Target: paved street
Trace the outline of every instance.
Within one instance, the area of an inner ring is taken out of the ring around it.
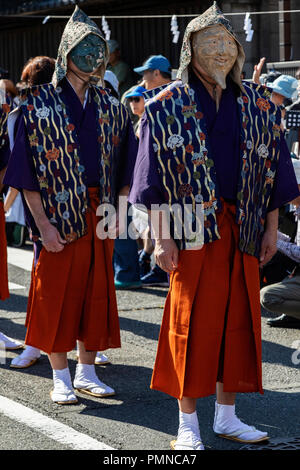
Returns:
[[[0,365],[0,449],[54,449],[109,448],[127,450],[168,450],[170,441],[176,434],[178,422],[176,400],[158,392],[150,390],[149,386],[165,298],[167,290],[159,288],[149,288],[141,290],[117,292],[122,339],[122,349],[106,351],[113,364],[97,367],[98,376],[106,383],[114,387],[117,393],[114,398],[98,399],[78,394],[79,404],[66,407],[53,404],[48,396],[52,386],[52,376],[47,357],[44,353],[38,363],[29,369],[21,370],[9,369],[9,363],[19,352],[8,352],[5,364]],[[264,396],[247,394],[238,397],[237,404],[238,414],[241,419],[269,433],[272,438],[300,436],[299,418],[300,364],[300,330],[272,329],[266,325],[267,314],[263,313],[262,319],[263,339],[263,352]],[[9,261],[10,299],[0,304],[0,330],[11,337],[22,340],[26,337],[24,324],[32,258],[30,245],[24,250],[9,248]],[[213,449],[239,449],[242,445],[216,438],[212,430],[214,407],[214,396],[200,400],[198,404],[198,413],[202,438],[207,447]],[[75,375],[76,351],[69,353],[71,376]]]

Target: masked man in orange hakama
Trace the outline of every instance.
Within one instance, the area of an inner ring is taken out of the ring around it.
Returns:
[[[152,225],[156,259],[161,268],[170,274],[170,287],[165,306],[151,386],[179,399],[179,426],[177,439],[170,444],[177,450],[203,450],[196,408],[197,399],[216,393],[214,430],[219,436],[241,442],[253,443],[268,440],[268,434],[244,423],[235,415],[235,397],[238,392],[262,392],[261,333],[259,267],[271,259],[276,250],[278,208],[297,197],[299,193],[289,153],[280,130],[281,112],[269,99],[270,93],[266,88],[240,81],[244,59],[244,52],[228,21],[215,3],[210,9],[188,24],[184,37],[177,80],[162,90],[146,103],[144,117],[141,123],[139,148],[129,200],[133,204],[142,204],[149,210],[152,221],[161,203],[168,207],[170,220],[170,238],[161,232],[162,222]]]

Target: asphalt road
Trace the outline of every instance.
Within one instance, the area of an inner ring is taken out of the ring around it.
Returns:
[[[169,450],[169,443],[176,435],[178,423],[177,401],[162,393],[150,390],[149,386],[167,289],[159,288],[149,288],[132,291],[117,291],[122,340],[122,348],[106,351],[112,364],[96,368],[101,380],[115,388],[117,393],[114,398],[98,399],[78,394],[79,404],[66,407],[53,404],[50,400],[49,393],[52,387],[52,374],[47,357],[44,353],[37,364],[25,370],[9,369],[10,362],[19,352],[8,352],[5,364],[0,365],[0,450],[63,450],[72,449],[72,438],[57,440],[34,425],[1,410],[1,397],[8,398],[12,412],[18,412],[18,404],[49,419],[49,428],[55,423],[66,426],[63,435],[68,436],[69,429],[77,432],[83,444],[87,440],[92,446],[97,444],[120,450]],[[271,328],[266,325],[267,312],[262,312],[263,372],[264,395],[254,394],[239,395],[237,399],[237,412],[241,419],[270,434],[271,438],[286,438],[300,435],[299,406],[300,377],[299,373],[300,351],[300,330]],[[30,247],[25,250],[21,250],[10,252],[9,277],[12,286],[10,298],[0,304],[0,330],[11,337],[22,340],[26,337],[24,324],[30,276]],[[217,438],[212,431],[215,396],[198,400],[198,413],[202,439],[207,448],[215,450],[239,450],[243,445]],[[70,375],[74,376],[76,361],[76,351],[69,353]],[[25,260],[25,268],[18,266],[18,258]]]

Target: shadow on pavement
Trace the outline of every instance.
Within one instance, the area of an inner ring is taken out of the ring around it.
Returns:
[[[27,308],[28,297],[23,295],[13,294],[10,293],[10,297],[4,301],[1,301],[0,306],[0,310],[11,312],[26,312]]]
[[[141,336],[148,339],[154,340],[158,340],[159,333],[160,329],[160,324],[157,324],[146,322],[139,320],[135,320],[123,317],[119,317],[121,330],[130,331],[136,335]]]

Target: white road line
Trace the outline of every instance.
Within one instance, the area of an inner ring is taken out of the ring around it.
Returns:
[[[33,251],[29,250],[25,250],[20,248],[8,247],[7,250],[7,259],[8,263],[23,269],[27,271],[31,271],[32,267],[33,259]]]
[[[113,448],[82,433],[78,432],[70,427],[45,416],[6,397],[0,395],[0,412],[9,418],[26,425],[54,440],[69,447],[74,450],[114,450]]]

